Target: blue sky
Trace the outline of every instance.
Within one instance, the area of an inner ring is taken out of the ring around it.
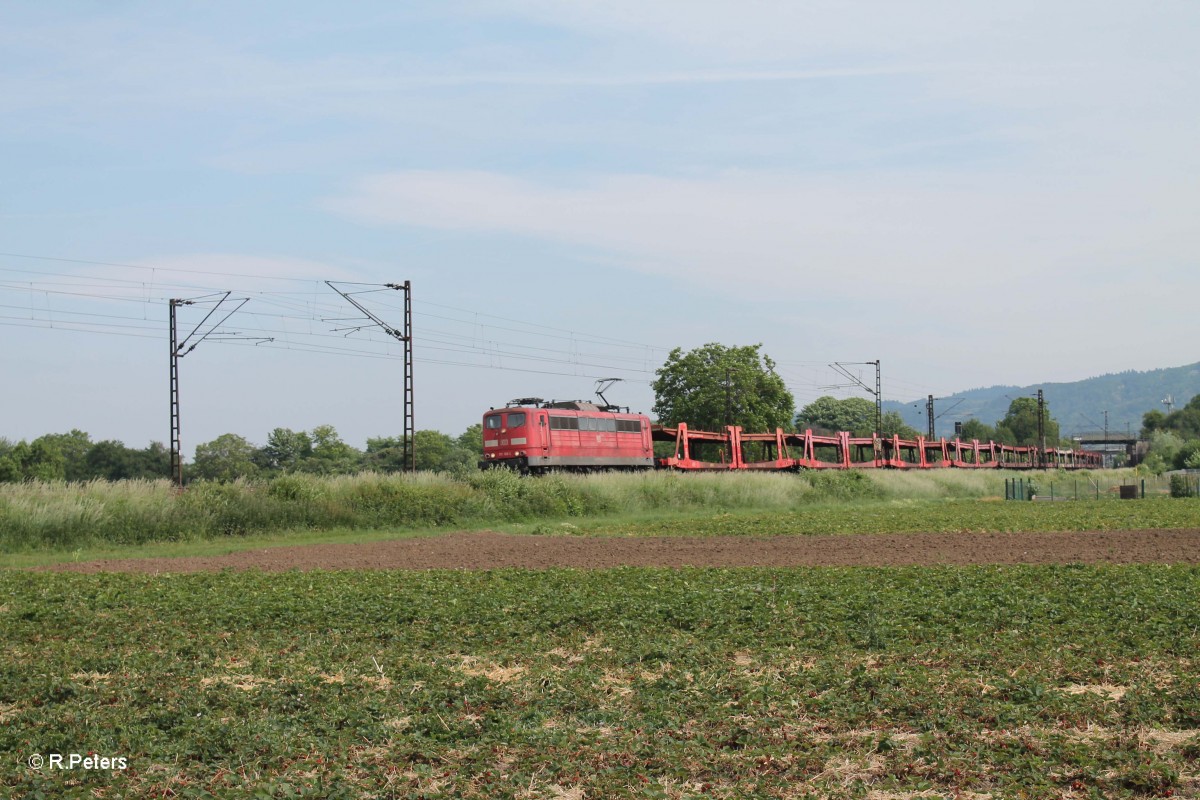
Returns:
[[[882,359],[885,397],[902,401],[996,383],[1032,384],[1193,362],[1200,230],[1193,220],[1200,193],[1200,106],[1196,3],[979,3],[577,2],[469,0],[429,3],[9,3],[0,8],[0,329],[6,383],[0,435],[16,440],[76,427],[135,446],[168,438],[166,299],[227,290],[251,300],[223,329],[275,337],[272,343],[206,341],[181,363],[184,451],[229,430],[262,444],[271,428],[333,424],[351,444],[400,431],[398,347],[376,332],[332,332],[344,304],[322,281],[413,282],[418,426],[458,434],[487,408],[517,396],[588,397],[596,377],[625,377],[609,398],[649,412],[651,378],[672,346],[763,343],[802,405],[840,381],[826,363]],[[386,318],[396,297],[367,295]]]

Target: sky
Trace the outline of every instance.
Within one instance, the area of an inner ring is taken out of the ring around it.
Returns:
[[[1199,5],[1193,2],[861,2],[446,0],[435,2],[61,2],[0,5],[0,370],[0,435],[14,441],[77,428],[136,447],[170,439],[168,300],[203,298],[179,309],[179,336],[199,345],[178,362],[183,452],[229,431],[262,445],[271,429],[333,425],[351,445],[402,432],[402,347],[334,290],[347,291],[387,326],[403,325],[403,294],[383,284],[412,282],[415,425],[457,435],[489,409],[517,397],[590,398],[597,378],[620,377],[607,399],[649,413],[654,375],[673,347],[762,344],[801,406],[821,395],[864,396],[827,365],[880,360],[884,399],[906,401],[994,384],[1028,385],[1193,363],[1200,270],[1200,92]],[[874,367],[854,366],[870,384]]]

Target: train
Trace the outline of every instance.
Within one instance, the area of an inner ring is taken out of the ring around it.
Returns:
[[[884,436],[857,436],[845,431],[831,434],[802,431],[748,432],[733,424],[716,431],[694,430],[684,423],[673,426],[655,425],[647,416],[611,405],[580,401],[546,401],[539,398],[519,398],[483,414],[483,449],[480,469],[509,468],[526,475],[559,472],[628,471],[663,469],[683,471],[776,471],[874,469],[1094,469],[1103,466],[1102,453],[1076,449],[1008,445],[990,442]]]

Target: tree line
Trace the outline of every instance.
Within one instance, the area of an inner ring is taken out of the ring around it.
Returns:
[[[401,436],[369,438],[363,451],[343,441],[331,425],[320,425],[308,432],[276,427],[261,447],[234,433],[226,433],[209,442],[196,445],[194,459],[184,469],[187,480],[229,481],[239,478],[266,478],[291,473],[330,475],[352,474],[364,471],[402,472],[405,440]],[[29,480],[74,482],[96,480],[153,479],[171,477],[170,451],[159,441],[140,449],[128,447],[118,440],[93,441],[88,433],[75,429],[68,433],[44,435],[30,442],[0,439],[0,483]],[[416,431],[412,440],[416,469],[449,472],[474,468],[482,450],[482,425],[474,424],[456,438],[432,429]]]
[[[697,429],[720,430],[727,425],[739,425],[748,431],[770,431],[780,427],[790,432],[811,429],[821,435],[846,431],[856,436],[870,436],[876,431],[875,402],[861,397],[838,399],[831,396],[821,396],[796,412],[794,398],[775,369],[775,362],[761,351],[762,345],[732,347],[711,343],[685,353],[680,347],[671,352],[652,385],[656,399],[654,410],[660,424],[673,425],[683,422]],[[1038,445],[1038,405],[1036,399],[1023,397],[1013,400],[1005,417],[991,426],[974,419],[965,422],[959,437],[1019,446]],[[882,436],[914,440],[921,434],[906,423],[897,411],[882,413],[878,430]],[[1059,425],[1045,407],[1044,430],[1047,447],[1059,444]]]
[[[1200,469],[1200,395],[1196,395],[1183,407],[1166,414],[1155,409],[1143,415],[1142,438],[1148,441],[1148,447],[1142,462],[1150,471],[1160,474],[1168,469]]]
[[[685,422],[696,429],[719,430],[726,425],[739,425],[746,431],[813,430],[820,433],[848,431],[859,437],[875,432],[875,404],[868,399],[821,397],[796,412],[794,397],[776,371],[774,362],[756,345],[731,347],[711,342],[685,353],[680,347],[671,352],[652,385],[656,397],[653,412],[659,423],[667,426]],[[404,437],[369,438],[364,451],[343,442],[332,425],[320,425],[307,432],[276,427],[261,446],[230,432],[195,447],[195,456],[185,469],[185,478],[220,481],[295,473],[338,475],[362,471],[395,472],[403,470]],[[81,481],[171,477],[170,451],[159,442],[138,450],[112,440],[93,442],[88,433],[74,430],[64,434],[49,434],[29,442],[13,443],[0,438],[0,481],[43,480]],[[474,468],[482,449],[482,425],[474,424],[456,438],[433,430],[416,431],[413,440],[415,466],[420,470],[451,471]],[[1037,404],[1030,398],[1018,398],[994,428],[972,420],[965,424],[961,437],[1022,445],[1037,443]],[[915,439],[919,434],[894,411],[881,415],[881,435]],[[1046,424],[1047,444],[1058,442],[1058,425],[1051,417]]]
[[[727,425],[739,425],[746,431],[807,430],[825,434],[847,431],[859,437],[875,433],[875,402],[864,398],[820,397],[797,411],[794,398],[775,369],[775,362],[756,345],[731,347],[712,342],[689,352],[674,348],[651,384],[656,399],[652,411],[659,424],[670,426],[685,422],[695,429],[720,430]],[[219,480],[261,477],[297,472],[327,475],[349,474],[365,470],[392,472],[403,470],[404,442],[402,437],[369,438],[364,451],[343,442],[332,425],[321,425],[307,432],[276,427],[261,447],[230,432],[198,446],[185,474],[190,479]],[[151,478],[170,477],[170,453],[158,442],[138,451],[115,441],[92,442],[88,434],[74,429],[71,433],[46,435],[31,442],[12,443],[0,438],[0,481]],[[1200,444],[1193,450],[1188,441],[1200,438],[1200,400],[1198,396],[1182,409],[1167,416],[1157,411],[1146,414],[1145,426],[1157,439],[1150,452],[1164,465],[1179,462],[1200,467]],[[416,431],[413,441],[415,463],[418,470],[454,471],[474,468],[482,449],[482,426],[474,424],[456,438],[433,430]],[[964,423],[958,437],[1019,446],[1038,445],[1038,403],[1031,397],[1014,398],[1004,418],[991,425],[972,419]],[[920,435],[895,410],[881,415],[880,434],[914,440]],[[1046,446],[1059,445],[1060,426],[1046,408],[1043,422]]]

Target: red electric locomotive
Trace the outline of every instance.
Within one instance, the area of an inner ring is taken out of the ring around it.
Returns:
[[[482,469],[501,467],[512,468],[524,473],[540,473],[552,470],[586,472],[596,470],[637,470],[654,468],[654,459],[650,419],[644,415],[622,412],[613,406],[602,406],[583,401],[547,402],[539,398],[520,398],[511,402],[503,409],[492,409],[483,415],[483,460],[479,463]]]

